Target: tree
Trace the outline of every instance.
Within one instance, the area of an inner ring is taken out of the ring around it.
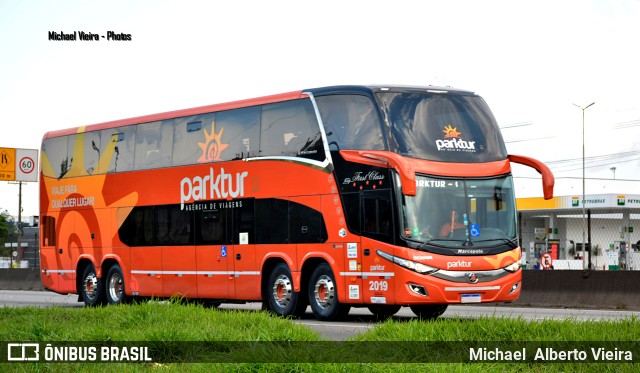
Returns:
[[[6,242],[7,238],[14,228],[10,223],[11,217],[8,212],[9,211],[5,210],[0,213],[0,252],[4,252],[5,249],[4,244]]]

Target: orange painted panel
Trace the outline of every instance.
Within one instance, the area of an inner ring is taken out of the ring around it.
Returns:
[[[256,262],[256,245],[233,245],[233,257],[229,263],[233,263],[233,282],[234,288],[231,292],[232,298],[246,300],[260,300],[261,296],[260,281],[261,269]]]
[[[194,246],[162,246],[162,259],[163,279],[162,283],[164,296],[169,297],[175,296],[178,297],[197,297],[197,279],[195,270],[196,266],[196,254]]]
[[[163,285],[162,264],[162,247],[136,247],[130,248],[131,256],[131,291],[142,296],[162,296],[163,292],[162,283]]]
[[[228,246],[224,245],[222,246],[196,246],[196,263],[195,267],[197,270],[197,291],[198,297],[202,298],[225,299],[229,298],[230,290],[232,283],[229,271],[230,262]]]

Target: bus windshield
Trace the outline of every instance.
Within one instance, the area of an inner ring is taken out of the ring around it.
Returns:
[[[403,236],[407,239],[440,246],[458,247],[465,246],[494,246],[512,242],[516,237],[515,201],[511,176],[507,176],[489,179],[464,179],[442,178],[416,175],[417,191],[416,196],[403,196]]]
[[[391,90],[377,93],[377,98],[390,126],[391,136],[389,143],[390,150],[409,157],[445,162],[488,162],[506,159],[507,153],[502,137],[494,117],[484,100],[479,96],[472,94],[451,94],[410,91],[395,92]]]

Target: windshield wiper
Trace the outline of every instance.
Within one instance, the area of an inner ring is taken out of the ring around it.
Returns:
[[[441,246],[434,243],[432,242],[437,241],[446,241],[448,240],[440,239],[428,239],[428,240],[421,243],[417,248],[419,250],[421,250],[425,248],[425,246],[430,245]]]
[[[499,241],[502,243],[506,243],[513,247],[513,248],[518,247],[517,240],[517,238],[510,239],[506,238],[495,238],[491,239],[479,240],[474,240],[474,242],[484,242],[495,241]]]
[[[434,243],[437,242],[461,242],[466,243],[462,245],[465,246],[470,246],[465,244],[470,241],[466,240],[445,239],[430,239],[426,241],[425,241],[418,246],[417,248],[418,250],[422,250],[426,245],[431,245],[445,248],[449,248],[450,247],[445,245]]]

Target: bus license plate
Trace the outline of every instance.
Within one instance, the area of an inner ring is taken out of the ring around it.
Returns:
[[[461,294],[461,303],[480,303],[481,301],[481,294]]]

